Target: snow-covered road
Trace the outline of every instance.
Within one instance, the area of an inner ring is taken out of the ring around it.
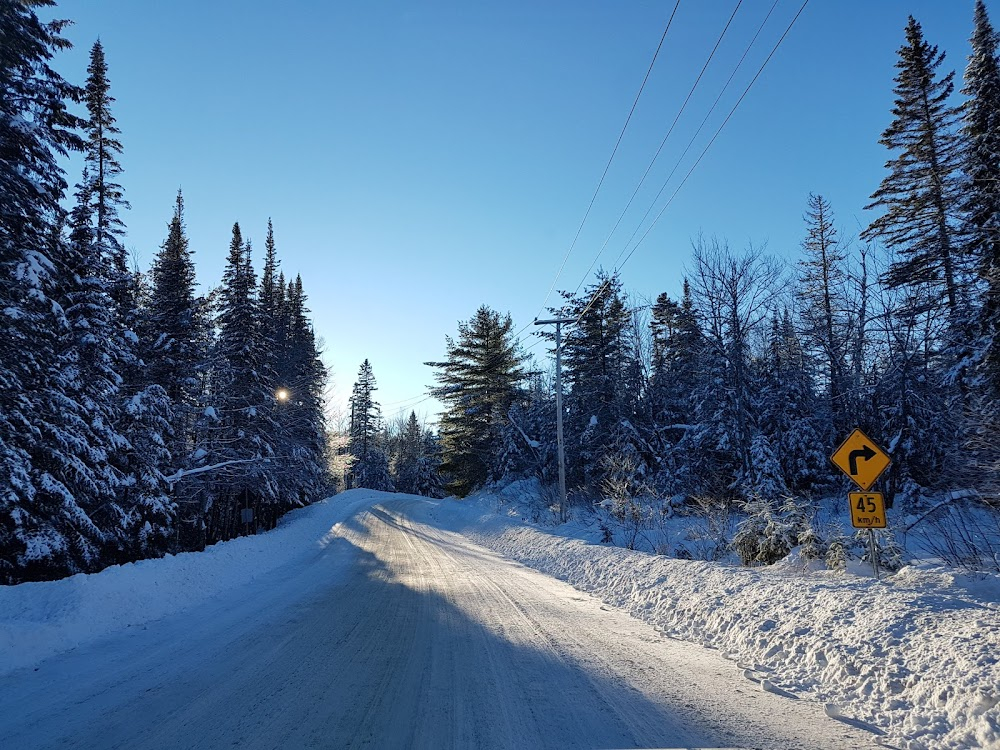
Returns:
[[[516,747],[871,747],[873,735],[826,717],[820,706],[768,693],[739,676],[732,662],[707,649],[662,637],[650,627],[562,583],[475,546],[464,537],[413,519],[424,500],[371,493],[310,554],[184,611],[106,637],[0,677],[0,746],[19,749],[61,747],[99,748]]]

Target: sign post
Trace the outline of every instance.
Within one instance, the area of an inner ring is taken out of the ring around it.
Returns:
[[[848,493],[853,528],[868,529],[871,560],[875,577],[879,580],[879,572],[874,529],[887,527],[884,498],[881,492],[868,492],[891,462],[888,454],[858,428],[851,433],[831,457],[832,463],[849,477],[863,492]]]

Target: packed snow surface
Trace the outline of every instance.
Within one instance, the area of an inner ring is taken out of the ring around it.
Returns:
[[[434,523],[460,532],[476,543],[564,581],[653,625],[666,636],[714,648],[736,663],[745,679],[759,683],[764,689],[823,704],[828,716],[881,732],[880,743],[907,748],[1000,748],[1000,579],[996,576],[977,578],[929,567],[907,567],[879,582],[858,566],[853,573],[814,571],[792,558],[772,567],[749,569],[714,563],[674,559],[598,544],[599,534],[579,523],[553,527],[533,527],[495,497],[484,495],[464,502],[446,502],[429,512]]]
[[[496,554],[446,527],[476,529],[477,538],[545,567],[548,554],[576,556],[568,569],[595,574],[610,562],[634,567],[633,583],[625,591],[626,570],[600,576],[630,609],[648,599],[650,587],[670,598],[670,585],[639,565],[643,558],[546,535],[508,519],[491,518],[488,527],[478,527],[482,506],[355,490],[290,515],[276,532],[217,545],[207,551],[133,565],[57,582],[0,588],[3,675],[0,679],[0,745],[13,748],[424,747],[869,747],[879,735],[844,712],[796,697],[780,656],[765,664],[740,663],[717,651],[659,634],[655,628],[554,578]],[[763,626],[746,616],[750,639],[786,643],[785,623]],[[712,611],[691,610],[689,619],[714,628]],[[699,565],[687,566],[691,576],[701,576]]]

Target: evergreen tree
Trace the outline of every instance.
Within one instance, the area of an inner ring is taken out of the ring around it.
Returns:
[[[176,537],[177,505],[169,494],[164,471],[173,464],[169,446],[174,435],[174,415],[167,392],[158,384],[147,384],[124,402],[122,418],[120,422],[123,436],[129,447],[119,466],[126,479],[122,494],[116,506],[119,520],[116,526],[121,560],[128,561],[161,556],[173,549]]]
[[[903,292],[890,300],[880,315],[879,328],[885,339],[883,355],[886,360],[873,394],[877,412],[872,437],[888,447],[892,463],[886,475],[887,502],[891,504],[898,494],[905,500],[921,487],[939,486],[960,471],[962,458],[952,447],[960,444],[961,412],[949,406],[952,393],[942,386],[940,356],[933,343],[947,325],[946,312],[941,311],[928,288]]]
[[[259,300],[262,337],[270,346],[272,370],[279,372],[287,343],[284,339],[291,323],[282,319],[282,309],[286,293],[283,280],[279,280],[277,275],[279,266],[272,222],[269,218],[265,243],[265,258],[260,281]]]
[[[788,554],[796,542],[795,528],[782,513],[782,503],[772,497],[754,494],[748,501],[746,507],[747,516],[739,525],[731,546],[738,553],[744,566],[769,565],[778,562]],[[758,442],[758,446],[764,445]]]
[[[3,30],[3,52],[0,56],[0,327],[5,332],[0,338],[0,583],[56,577],[77,571],[94,569],[100,559],[102,536],[66,482],[72,477],[85,482],[92,469],[80,418],[58,372],[59,336],[66,326],[55,298],[62,269],[51,257],[62,252],[60,205],[67,185],[57,159],[84,145],[74,131],[83,122],[67,112],[66,102],[78,101],[82,92],[58,76],[48,64],[55,52],[70,45],[60,34],[66,21],[41,22],[34,9],[52,6],[47,0],[0,0],[0,26]]]
[[[884,131],[880,143],[897,154],[886,163],[889,171],[867,207],[886,210],[861,235],[867,239],[879,238],[900,256],[885,276],[890,287],[926,285],[936,289],[935,297],[944,299],[953,325],[961,324],[963,275],[959,221],[962,199],[959,175],[962,153],[956,128],[960,110],[950,104],[954,71],[938,79],[936,72],[945,54],[926,42],[919,24],[911,15],[906,30],[906,42],[899,50],[892,124]]]
[[[349,449],[354,459],[351,469],[351,486],[392,492],[393,486],[389,468],[389,461],[385,441],[381,440],[383,423],[380,406],[372,396],[377,387],[371,365],[367,359],[361,365],[350,399],[351,417]]]
[[[650,326],[653,340],[653,356],[649,392],[650,416],[652,421],[651,440],[657,448],[659,469],[655,484],[662,490],[671,494],[684,493],[692,490],[692,471],[698,462],[689,436],[692,432],[695,407],[694,396],[704,375],[703,336],[697,320],[689,282],[685,279],[682,298],[679,304],[662,293],[653,307]]]
[[[181,468],[194,448],[195,417],[204,389],[202,374],[206,363],[209,332],[204,300],[196,296],[196,280],[192,254],[186,234],[183,215],[184,207],[182,193],[178,191],[173,216],[168,225],[168,232],[150,271],[151,291],[143,326],[143,360],[146,366],[146,381],[164,388],[174,411],[174,439],[170,446],[176,468]]]
[[[68,22],[59,20],[43,24],[34,9],[54,6],[53,0],[1,0],[0,11],[4,36],[4,53],[0,58],[0,166],[0,228],[3,232],[3,262],[12,266],[22,261],[13,256],[17,248],[21,253],[38,252],[47,246],[67,185],[57,159],[84,147],[76,131],[85,122],[67,111],[67,101],[80,101],[83,91],[68,83],[50,68],[49,63],[55,52],[72,46],[60,34]],[[4,280],[15,277],[5,273]]]
[[[513,324],[509,315],[503,316],[483,304],[470,320],[459,323],[458,340],[446,339],[446,361],[426,363],[438,370],[435,377],[439,385],[431,392],[445,404],[440,430],[444,460],[442,470],[449,478],[447,490],[462,497],[491,480],[500,479],[492,473],[496,463],[496,452],[501,444],[500,434],[512,404],[520,398],[520,384],[524,377],[523,366],[524,358],[512,333]]]
[[[217,322],[219,332],[212,378],[213,406],[219,420],[209,441],[210,463],[233,462],[231,471],[213,474],[208,541],[231,538],[241,532],[240,509],[251,508],[258,517],[264,508],[276,502],[278,493],[271,464],[278,427],[274,419],[275,399],[272,376],[268,371],[259,328],[259,311],[251,243],[243,241],[238,222],[234,227],[221,289]]]
[[[91,50],[84,98],[89,116],[85,156],[91,179],[90,191],[93,209],[94,241],[108,265],[111,296],[124,326],[131,326],[134,322],[133,315],[137,307],[127,253],[121,238],[124,233],[124,224],[119,214],[120,209],[129,207],[121,185],[116,180],[123,171],[119,161],[123,148],[117,137],[121,135],[110,107],[115,100],[110,94],[108,69],[102,44],[98,39]]]
[[[128,489],[133,479],[121,471],[122,458],[134,448],[117,429],[120,422],[121,377],[118,373],[126,358],[108,293],[104,262],[94,238],[92,224],[91,182],[85,168],[72,217],[69,242],[56,244],[64,249],[58,256],[62,270],[56,280],[55,291],[65,315],[65,326],[61,334],[57,369],[64,393],[68,398],[66,409],[78,418],[80,437],[86,441],[88,472],[71,475],[66,484],[102,532],[108,545],[106,552],[122,562],[131,534],[136,531],[128,504]],[[72,479],[84,477],[86,481],[76,484]]]
[[[963,110],[963,134],[966,144],[964,166],[967,182],[965,186],[966,201],[964,207],[967,214],[970,233],[970,251],[978,266],[978,274],[985,284],[985,296],[980,313],[979,328],[985,351],[980,355],[985,376],[993,398],[1000,394],[1000,65],[997,53],[998,37],[989,20],[983,0],[977,0],[975,7],[974,30],[971,40],[972,51],[965,72],[965,85],[962,91],[968,98]]]
[[[295,314],[292,308],[295,292],[295,282],[286,283],[283,272],[279,272],[272,292],[264,282],[274,270],[267,268],[262,276],[261,295],[261,305],[267,307],[267,315],[273,316],[269,321],[265,315],[261,322],[264,327],[271,327],[271,360],[274,370],[275,382],[279,388],[285,387],[294,381],[295,375],[292,370],[289,338],[295,325]],[[278,266],[276,257],[274,266]]]
[[[394,491],[389,465],[388,455],[384,447],[378,443],[374,443],[369,447],[365,456],[356,460],[352,467],[353,487],[364,488],[389,492]]]
[[[123,243],[124,227],[119,211],[129,207],[121,185],[116,180],[123,171],[118,159],[123,150],[111,108],[113,101],[103,47],[99,40],[92,46],[84,97],[88,112],[85,155],[90,181],[89,187],[96,266],[109,295],[113,329],[108,332],[117,350],[118,371],[123,380],[120,403],[114,412],[115,429],[128,439],[128,447],[110,455],[110,460],[126,479],[117,502],[100,505],[115,518],[112,526],[125,559],[165,552],[167,538],[172,536],[172,505],[164,490],[162,471],[170,462],[173,414],[166,390],[159,384],[149,382],[138,336],[143,322],[140,314],[141,276],[129,270],[127,252]]]
[[[810,494],[816,486],[828,481],[830,475],[825,447],[834,443],[829,413],[817,399],[811,374],[811,366],[799,341],[790,313],[786,308],[782,316],[773,315],[768,353],[760,379],[761,385],[756,406],[760,435],[766,439],[774,452],[778,467],[782,492],[797,497]]]
[[[378,389],[371,365],[366,358],[361,366],[349,400],[351,411],[350,436],[349,451],[359,461],[365,461],[371,449],[375,446],[376,438],[382,427],[381,408],[372,395]]]
[[[654,379],[661,377],[666,372],[669,347],[678,327],[678,320],[680,316],[680,304],[670,299],[666,293],[661,293],[653,306],[650,326],[653,340],[652,367],[652,374]]]
[[[420,457],[418,461],[415,494],[427,497],[436,498],[444,497],[445,493],[441,478],[442,454],[439,438],[430,431],[425,431],[423,437],[423,444]]]
[[[419,494],[419,463],[423,453],[423,432],[415,414],[412,410],[405,427],[399,438],[399,446],[394,464],[393,481],[396,491],[409,494]]]
[[[560,317],[577,318],[577,323],[566,328],[563,361],[570,392],[566,402],[566,443],[568,482],[598,489],[603,479],[602,457],[612,443],[620,422],[635,415],[633,407],[639,394],[628,388],[625,375],[633,370],[634,351],[629,348],[627,338],[629,315],[623,296],[619,276],[599,272],[596,283],[585,290],[583,295],[565,294],[566,303],[558,313]]]
[[[495,471],[502,481],[510,481],[532,477],[537,478],[543,487],[553,487],[557,479],[556,409],[554,389],[551,377],[546,384],[539,373],[532,373],[525,400],[513,403],[501,432],[501,447],[498,453]]]
[[[324,392],[327,380],[327,371],[321,360],[314,333],[307,316],[306,300],[301,277],[297,275],[295,280],[289,287],[286,299],[276,290],[277,317],[288,322],[288,329],[277,331],[278,340],[271,343],[272,350],[285,353],[279,367],[283,379],[276,382],[288,394],[278,405],[276,416],[279,428],[279,450],[285,470],[281,473],[285,499],[285,509],[320,498],[330,484],[326,464],[326,428]],[[287,308],[287,316],[281,316],[282,308]]]

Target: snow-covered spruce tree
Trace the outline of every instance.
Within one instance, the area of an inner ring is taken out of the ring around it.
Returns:
[[[898,256],[884,277],[890,287],[925,286],[931,302],[945,302],[949,315],[951,346],[957,350],[967,343],[959,340],[967,316],[966,277],[962,254],[962,184],[960,177],[963,154],[957,128],[961,110],[951,104],[954,71],[939,78],[935,73],[945,54],[925,41],[920,24],[911,15],[906,28],[906,42],[898,51],[893,121],[884,131],[880,140],[894,155],[885,165],[889,171],[866,208],[885,210],[861,235],[866,239],[879,239]]]
[[[104,283],[111,302],[113,329],[108,329],[118,353],[116,365],[122,380],[120,403],[113,416],[115,429],[128,440],[128,446],[108,456],[124,478],[117,502],[103,506],[110,523],[97,521],[117,537],[123,560],[163,553],[172,534],[173,508],[161,475],[171,461],[168,445],[171,438],[172,410],[164,387],[148,379],[138,337],[141,327],[139,276],[129,269],[128,254],[122,241],[125,229],[119,210],[129,208],[121,185],[116,180],[123,171],[119,159],[123,149],[111,107],[113,103],[103,47],[99,41],[92,46],[84,95],[87,112],[85,159],[88,173],[94,259],[100,263],[93,271]]]
[[[125,400],[120,411],[122,418],[119,423],[123,436],[130,446],[124,461],[120,464],[127,473],[125,491],[118,503],[122,514],[118,531],[121,559],[127,561],[161,556],[175,549],[177,513],[177,504],[170,494],[164,471],[173,468],[172,454],[167,446],[173,435],[173,412],[166,392],[159,384],[147,384]]]
[[[260,334],[256,281],[252,263],[252,249],[249,242],[244,243],[238,222],[234,227],[222,285],[219,292],[218,337],[211,376],[212,408],[218,419],[208,439],[206,464],[233,461],[228,468],[212,474],[208,512],[207,542],[211,543],[236,536],[244,530],[239,516],[242,508],[252,508],[259,517],[264,507],[274,503],[278,493],[273,474],[274,443],[278,429],[274,418],[275,398],[272,375],[267,370],[267,362]]]
[[[292,374],[283,372],[288,354],[288,336],[292,326],[290,312],[286,307],[288,296],[283,277],[279,275],[280,262],[278,258],[272,222],[269,217],[265,242],[265,257],[260,279],[258,296],[259,302],[261,334],[262,339],[267,342],[270,364],[279,385],[291,382]]]
[[[758,434],[753,439],[750,450],[752,470],[745,509],[747,516],[739,525],[731,545],[739,555],[744,565],[770,565],[784,558],[796,543],[797,530],[783,511],[787,501],[788,491],[784,484],[781,469],[770,441],[763,435]]]
[[[105,540],[105,562],[123,562],[143,555],[135,546],[140,530],[148,520],[151,529],[170,526],[169,508],[146,519],[133,505],[135,478],[121,472],[126,456],[136,449],[118,429],[123,421],[121,414],[121,377],[119,372],[130,356],[124,344],[108,289],[105,261],[94,239],[91,192],[93,184],[85,167],[71,219],[71,231],[60,258],[61,273],[57,279],[58,297],[65,314],[65,326],[60,337],[58,372],[87,444],[92,472],[85,482],[78,486],[70,485],[79,502],[102,532]]]
[[[616,429],[622,420],[632,419],[640,395],[629,389],[626,376],[632,369],[634,351],[629,348],[627,338],[629,314],[623,295],[620,278],[600,271],[594,284],[586,288],[582,295],[563,292],[565,303],[554,314],[564,318],[577,318],[577,322],[564,329],[563,353],[564,381],[570,391],[564,401],[566,409],[565,426],[567,481],[571,486],[586,487],[592,495],[599,494],[604,472],[600,460],[612,442]]]
[[[438,370],[434,375],[439,385],[430,391],[446,405],[441,418],[440,430],[443,458],[442,471],[447,478],[447,491],[463,497],[488,482],[501,478],[491,475],[491,469],[496,466],[495,454],[501,445],[501,430],[512,404],[521,397],[521,383],[524,378],[523,364],[525,359],[512,332],[513,324],[509,315],[503,316],[483,304],[468,321],[459,322],[458,339],[446,338],[446,360],[425,363]]]
[[[409,494],[418,494],[418,480],[419,464],[423,451],[423,431],[419,423],[415,412],[412,410],[398,438],[398,445],[393,463],[392,478],[396,491]]]
[[[974,30],[970,41],[972,50],[965,72],[962,93],[968,97],[963,109],[962,132],[965,142],[963,165],[966,177],[964,207],[968,221],[969,249],[986,290],[979,315],[980,368],[993,400],[1000,394],[1000,64],[997,53],[998,37],[989,19],[983,0],[977,0],[975,5]]]
[[[373,394],[377,387],[371,364],[366,358],[361,366],[349,400],[351,411],[349,450],[354,459],[351,469],[349,486],[386,491],[393,490],[385,441],[379,439],[382,432],[382,418],[380,406],[374,399]]]
[[[825,447],[832,444],[830,414],[815,393],[809,366],[789,313],[786,309],[781,316],[773,315],[768,348],[759,365],[761,387],[755,408],[758,415],[759,432],[754,438],[751,450],[753,470],[748,507],[749,520],[741,529],[739,544],[746,563],[746,552],[752,545],[746,534],[757,534],[758,553],[764,551],[762,559],[750,557],[759,562],[769,562],[783,550],[802,543],[804,556],[814,559],[822,557],[827,550],[812,524],[815,508],[810,496],[815,487],[832,481]]]
[[[600,459],[603,476],[601,486],[602,497],[601,506],[609,512],[621,529],[621,544],[629,549],[637,549],[641,536],[650,526],[654,511],[651,501],[654,493],[647,479],[647,464],[636,445],[633,432],[619,424],[611,442],[605,449]]]
[[[0,583],[52,578],[101,566],[103,537],[71,490],[95,480],[95,457],[90,452],[81,410],[69,394],[59,365],[60,339],[66,325],[58,299],[63,282],[60,202],[67,186],[57,158],[84,145],[74,131],[83,122],[67,112],[66,102],[78,101],[83,91],[65,82],[48,64],[55,52],[70,45],[61,36],[65,21],[41,22],[34,9],[53,5],[45,0],[0,0],[0,26],[3,30],[3,53],[0,57],[0,320],[5,335],[0,336]]]
[[[933,342],[941,339],[941,330],[948,326],[947,313],[939,307],[926,287],[888,293],[874,326],[883,338],[882,347],[885,364],[874,392],[877,430],[872,436],[888,448],[893,461],[884,479],[890,506],[898,494],[913,495],[919,487],[945,486],[953,478],[960,459],[952,447],[961,444],[959,433],[961,414],[949,405],[949,392],[941,387],[942,376]]]
[[[768,350],[761,364],[761,384],[755,408],[761,433],[767,437],[776,452],[784,485],[791,494],[797,497],[808,496],[817,485],[826,483],[832,478],[825,446],[832,445],[836,437],[831,427],[830,413],[816,396],[811,372],[812,366],[804,352],[793,324],[790,312],[786,309],[780,317],[775,313],[772,319]]]
[[[554,486],[558,476],[557,461],[555,397],[551,382],[545,382],[539,373],[532,373],[524,400],[514,402],[508,413],[508,417],[502,429],[502,446],[497,457],[497,466],[495,470],[502,483],[530,477],[536,477],[543,487]]]
[[[147,415],[148,420],[156,421],[160,412],[152,407],[157,403],[155,387],[162,388],[171,412],[169,433],[163,433],[166,449],[169,453],[168,466],[159,465],[160,471],[187,471],[203,462],[207,420],[204,413],[212,336],[208,300],[196,294],[195,268],[184,224],[184,206],[182,194],[178,191],[172,218],[168,224],[167,235],[154,260],[149,274],[150,288],[142,309],[139,324],[139,353],[145,366],[136,386],[142,387],[127,405],[128,410],[138,405],[144,408],[135,416]],[[200,480],[186,479],[176,483],[170,496],[175,506],[177,529],[172,537],[180,550],[200,548],[204,543],[202,529],[205,484]],[[154,445],[159,444],[154,434],[148,434],[136,439]]]
[[[374,446],[378,434],[382,428],[382,419],[380,406],[373,395],[378,388],[369,359],[365,359],[359,368],[358,375],[353,387],[349,403],[351,410],[349,432],[349,451],[357,460],[364,460],[367,456],[369,449]]]
[[[268,371],[273,375],[273,386],[278,402],[274,415],[280,437],[276,439],[274,449],[281,458],[271,468],[277,480],[279,499],[263,525],[269,528],[285,510],[300,502],[298,480],[306,478],[299,473],[305,467],[301,464],[302,454],[296,449],[295,421],[301,417],[300,399],[306,395],[303,383],[296,382],[302,374],[296,372],[303,364],[300,360],[306,354],[298,349],[294,352],[291,340],[293,328],[303,322],[297,318],[304,313],[293,314],[289,301],[295,293],[294,283],[286,287],[283,277],[278,276],[280,263],[278,259],[272,220],[268,218],[264,262],[258,288],[259,334]],[[303,335],[311,335],[306,321],[306,330]]]
[[[436,498],[441,498],[445,496],[445,492],[441,476],[442,454],[439,437],[429,430],[425,430],[423,438],[423,444],[421,456],[418,462],[417,469],[416,494],[427,497]]]
[[[205,301],[196,295],[196,279],[194,263],[184,225],[184,206],[182,194],[178,191],[173,215],[168,225],[168,233],[150,269],[151,288],[142,326],[142,357],[145,364],[147,381],[162,386],[166,391],[174,411],[174,439],[170,446],[178,469],[193,449],[194,414],[198,407],[204,391],[203,374],[208,357],[209,323],[206,316]]]
[[[119,159],[124,147],[118,139],[120,132],[110,108],[115,100],[110,94],[110,84],[103,46],[99,40],[92,46],[84,97],[89,117],[86,132],[86,160],[91,180],[90,191],[93,211],[94,241],[106,261],[109,272],[110,294],[126,326],[133,324],[132,316],[137,309],[127,252],[121,239],[124,233],[124,224],[119,214],[120,209],[129,207],[121,185],[116,180],[123,171]]]
[[[739,524],[732,542],[732,548],[740,557],[742,564],[746,566],[771,565],[786,557],[795,543],[795,532],[781,513],[779,504],[770,498],[752,497],[746,503],[747,517]]]
[[[704,376],[703,337],[696,317],[689,283],[685,278],[681,302],[675,302],[665,294],[659,295],[653,307],[650,325],[653,343],[651,374],[647,398],[651,424],[651,441],[656,448],[661,460],[654,483],[662,491],[671,495],[697,492],[691,477],[697,473],[698,458],[694,455],[689,435],[693,435],[694,400],[700,381]]]
[[[369,447],[365,458],[356,460],[352,467],[352,486],[356,488],[364,488],[389,492],[395,491],[390,471],[387,451],[381,442],[377,441]]]
[[[279,428],[277,450],[280,458],[276,466],[281,484],[281,500],[274,513],[264,519],[268,528],[274,527],[278,517],[288,509],[319,499],[331,485],[327,465],[327,433],[324,395],[327,382],[327,371],[321,359],[316,337],[309,319],[301,276],[297,275],[284,296],[275,291],[275,299],[267,303],[279,321],[287,321],[286,329],[272,329],[276,338],[268,345],[283,356],[277,366],[280,380],[276,381],[277,392],[285,391],[277,406],[276,419]]]
[[[965,72],[965,85],[962,91],[968,98],[964,106],[962,131],[965,141],[964,170],[970,253],[976,265],[982,297],[978,313],[977,340],[974,353],[977,385],[967,406],[968,430],[965,447],[972,457],[965,484],[978,487],[985,497],[994,498],[1000,496],[996,467],[1000,466],[1000,317],[1000,64],[997,53],[998,37],[988,17],[984,1],[977,0],[971,42],[972,51]]]
[[[964,217],[965,204],[961,174],[964,153],[958,131],[960,109],[951,104],[954,72],[939,78],[936,72],[945,55],[924,40],[920,25],[911,17],[906,28],[906,42],[899,50],[895,91],[894,119],[879,141],[894,153],[886,165],[889,171],[868,206],[886,211],[861,234],[866,239],[880,239],[895,255],[883,279],[890,289],[901,293],[889,306],[891,318],[884,319],[887,349],[894,359],[880,386],[879,400],[888,411],[880,422],[893,425],[888,432],[894,461],[888,479],[890,494],[903,490],[911,495],[913,482],[924,487],[937,475],[938,456],[945,445],[963,443],[962,405],[968,401],[966,372],[972,347],[972,331]],[[960,473],[965,454],[954,454],[946,464],[950,472]],[[940,407],[941,418],[931,423],[922,418]],[[937,311],[943,304],[945,313],[943,321]]]
[[[206,300],[196,294],[196,279],[193,259],[184,225],[184,206],[182,194],[178,191],[173,214],[164,240],[150,270],[150,291],[140,319],[140,354],[145,366],[143,377],[144,391],[138,393],[129,406],[144,407],[140,412],[155,420],[158,412],[150,407],[156,403],[154,387],[163,387],[171,412],[169,433],[161,433],[167,438],[164,448],[168,452],[169,472],[186,471],[198,465],[199,429],[205,419],[203,412],[211,336],[211,331]],[[176,483],[171,494],[178,526],[173,537],[179,550],[200,546],[200,534],[191,534],[202,522],[201,483],[185,480]],[[154,435],[147,432],[146,437],[137,437],[138,441],[158,445]],[[151,404],[145,404],[146,389],[153,398]]]

